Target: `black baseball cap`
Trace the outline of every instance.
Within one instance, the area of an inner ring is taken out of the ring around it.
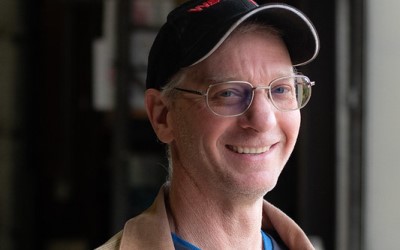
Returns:
[[[274,27],[281,31],[283,40],[286,44],[294,66],[299,66],[307,64],[317,56],[319,49],[319,38],[316,30],[307,16],[294,7],[280,3],[259,5],[253,0],[189,0],[169,13],[167,21],[161,28],[151,48],[148,61],[146,88],[153,88],[160,89],[167,84],[172,77],[181,69],[199,63],[213,53],[240,24],[247,20],[253,19]]]

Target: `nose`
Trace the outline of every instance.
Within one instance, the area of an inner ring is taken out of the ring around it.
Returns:
[[[241,126],[244,128],[251,128],[259,132],[263,132],[267,131],[277,125],[277,121],[276,112],[279,112],[272,104],[268,96],[268,89],[259,89],[254,92],[254,96],[253,101],[251,105],[247,111],[241,116]]]

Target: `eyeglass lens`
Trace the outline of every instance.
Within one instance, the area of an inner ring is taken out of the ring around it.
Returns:
[[[260,90],[265,92],[269,97],[273,105],[278,109],[284,111],[296,110],[305,106],[309,99],[311,94],[311,89],[310,82],[306,76],[296,76],[294,77],[286,77],[275,80],[269,86],[259,87],[254,87],[250,84],[246,82],[236,81],[215,84],[210,86],[207,93],[207,104],[214,113],[224,116],[234,116],[244,113],[250,106],[254,97],[254,91]]]

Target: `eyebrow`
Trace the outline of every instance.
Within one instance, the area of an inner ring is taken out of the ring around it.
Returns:
[[[211,77],[209,78],[204,78],[205,81],[212,83],[226,82],[227,81],[237,80],[240,78],[236,77]]]
[[[212,83],[216,83],[229,81],[242,80],[243,78],[235,74],[226,75],[222,74],[217,74],[219,75],[214,75],[202,78],[204,79],[202,80]]]

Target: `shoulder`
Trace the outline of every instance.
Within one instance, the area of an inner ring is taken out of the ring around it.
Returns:
[[[95,249],[96,250],[115,250],[120,248],[121,239],[122,237],[122,232],[124,231],[120,231],[120,232],[116,234],[106,242],[102,245]]]

